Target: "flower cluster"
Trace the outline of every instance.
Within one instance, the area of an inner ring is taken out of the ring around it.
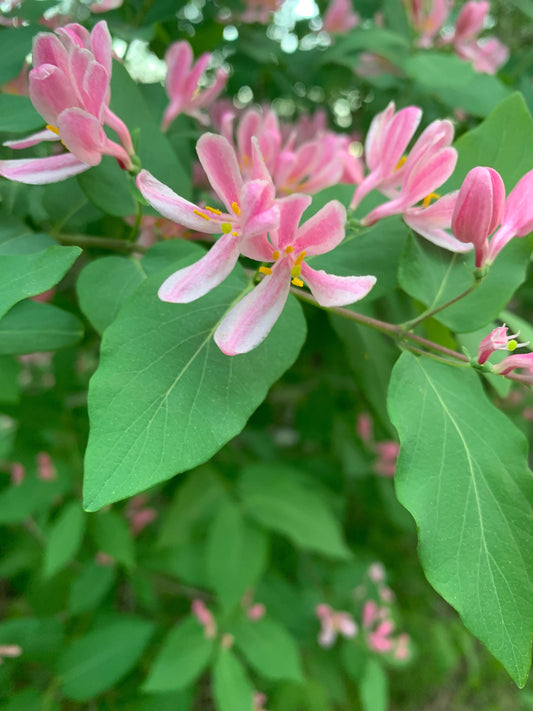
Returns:
[[[479,365],[485,364],[490,356],[496,351],[505,351],[512,352],[519,348],[529,346],[529,342],[520,343],[516,340],[520,332],[508,336],[508,328],[504,325],[494,329],[481,341],[478,349],[477,360]],[[528,374],[533,375],[533,353],[509,355],[499,363],[491,366],[491,372],[500,375],[507,375],[517,369],[527,370]]]

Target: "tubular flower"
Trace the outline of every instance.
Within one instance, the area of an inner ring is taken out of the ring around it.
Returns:
[[[493,352],[497,350],[508,351],[512,352],[518,348],[527,346],[528,342],[522,343],[518,343],[516,339],[520,334],[520,332],[508,336],[508,328],[504,325],[496,328],[481,341],[479,346],[477,359],[479,364],[484,364]]]
[[[491,168],[478,166],[468,172],[460,189],[452,218],[452,231],[456,238],[461,242],[473,244],[476,257],[475,262],[476,268],[482,268],[487,261],[489,253],[489,244],[488,239],[500,222],[503,213],[505,197],[505,187],[499,173]]]
[[[215,192],[226,208],[225,212],[216,208],[208,207],[202,208],[179,196],[144,169],[137,177],[137,186],[148,202],[166,218],[195,231],[223,235],[206,255],[193,265],[177,271],[164,282],[159,291],[159,296],[164,302],[187,303],[198,299],[222,282],[234,268],[240,253],[253,259],[263,259],[262,241],[266,241],[265,234],[279,224],[279,208],[274,200],[274,190],[256,144],[253,153],[254,169],[251,174],[257,177],[244,182],[241,174],[234,149],[224,137],[213,134],[204,134],[197,143],[197,154]]]
[[[330,34],[344,34],[360,23],[360,18],[358,14],[354,12],[351,0],[330,0],[329,4],[324,15],[323,22],[323,29]]]
[[[505,201],[500,227],[493,237],[488,250],[487,263],[491,264],[504,246],[514,237],[523,237],[529,234],[533,229],[533,203],[531,196],[533,189],[533,170],[525,174],[518,182]]]
[[[430,204],[431,195],[426,199],[421,207],[413,207],[406,209],[402,216],[407,225],[417,233],[429,241],[443,248],[457,253],[470,251],[473,247],[469,244],[462,243],[447,231],[451,228],[452,217],[457,197],[458,191],[445,195]],[[429,205],[424,206],[427,201]]]
[[[193,51],[188,41],[180,41],[172,44],[167,51],[165,57],[168,69],[166,80],[166,91],[170,101],[164,113],[161,127],[164,132],[179,114],[183,113],[198,119],[201,123],[206,124],[208,120],[207,114],[201,110],[212,104],[227,83],[228,73],[220,67],[217,71],[214,83],[208,88],[200,89],[199,83],[211,60],[211,53],[204,53],[193,65]]]
[[[321,630],[318,637],[318,641],[319,645],[325,648],[331,647],[335,642],[339,634],[344,637],[348,638],[352,638],[357,635],[358,627],[350,613],[343,611],[335,611],[328,605],[323,603],[316,606],[315,612],[321,623]]]
[[[493,373],[501,375],[507,375],[517,368],[527,370],[530,375],[533,376],[533,353],[525,353],[523,354],[517,354],[511,355],[503,359],[500,363],[493,366],[492,371]]]
[[[439,33],[445,22],[450,12],[454,0],[434,0],[428,3],[421,0],[411,0],[405,4],[410,21],[414,28],[420,35],[418,42],[419,46],[427,48],[432,46],[435,36]]]
[[[25,148],[44,141],[61,141],[69,152],[40,159],[31,159],[0,161],[0,175],[21,182],[37,184],[59,181],[99,164],[103,154],[114,156],[125,170],[133,170],[131,157],[134,153],[130,135],[124,123],[109,109],[111,66],[111,39],[106,22],[100,21],[90,33],[80,25],[72,24],[58,29],[56,34],[40,33],[35,39],[33,49],[33,68],[29,74],[29,93],[34,106],[47,122],[46,130],[19,141],[11,141],[4,144],[13,148]],[[110,140],[103,129],[104,124],[110,126],[119,137],[122,145]]]
[[[262,249],[262,262],[273,262],[272,267],[261,267],[260,271],[266,275],[259,285],[235,305],[223,318],[214,335],[214,340],[225,354],[232,355],[248,352],[257,346],[268,334],[281,313],[289,293],[290,285],[301,287],[306,283],[319,304],[324,307],[339,306],[355,302],[367,295],[377,280],[374,276],[344,277],[329,275],[322,270],[316,271],[304,262],[305,258],[328,252],[336,247],[344,238],[345,209],[338,201],[331,201],[300,227],[298,227],[302,214],[311,202],[311,197],[296,194],[279,201],[280,213],[279,229],[270,232],[271,244],[265,240]]]

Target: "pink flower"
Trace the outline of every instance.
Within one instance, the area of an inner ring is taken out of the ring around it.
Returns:
[[[321,623],[321,630],[318,637],[318,641],[319,645],[325,648],[329,648],[335,643],[336,639],[339,634],[347,638],[352,638],[357,635],[358,627],[353,618],[348,612],[342,611],[336,611],[326,604],[320,604],[315,608],[315,612]]]
[[[329,4],[323,18],[323,29],[330,34],[345,34],[351,29],[359,24],[360,18],[358,14],[354,12],[351,0],[330,0]]]
[[[99,0],[91,4],[88,8],[94,13],[103,13],[121,7],[123,3],[123,0]]]
[[[479,73],[495,74],[508,60],[509,56],[509,48],[495,37],[488,37],[478,41],[466,42],[456,46],[456,52],[459,57],[471,63],[475,71]]]
[[[395,658],[400,661],[404,661],[408,659],[411,655],[410,646],[410,638],[408,634],[402,633],[396,638],[396,642],[394,646],[393,654]]]
[[[453,38],[454,43],[468,41],[475,38],[483,29],[485,20],[490,10],[490,3],[486,0],[477,1],[475,0],[468,0],[461,9],[457,18]]]
[[[191,606],[191,611],[201,625],[204,628],[205,638],[215,638],[217,631],[217,626],[213,615],[201,599],[193,599]]]
[[[193,54],[191,46],[186,40],[172,43],[166,52],[165,59],[168,69],[166,80],[166,89],[170,102],[164,113],[162,123],[162,130],[166,131],[172,122],[181,112],[196,118],[204,124],[208,122],[207,114],[202,111],[214,101],[223,89],[228,79],[228,73],[222,68],[217,70],[214,83],[208,88],[200,90],[199,83],[211,59],[211,54],[205,52],[193,66]]]
[[[500,222],[503,213],[505,197],[505,187],[499,173],[491,168],[483,167],[476,167],[469,171],[459,191],[452,219],[452,231],[456,238],[463,243],[473,243],[475,251],[476,259],[475,263],[477,268],[483,267],[487,260],[489,249],[488,238]]]
[[[57,477],[56,469],[51,458],[49,454],[45,452],[39,452],[37,455],[37,476],[43,481],[54,481]]]
[[[20,462],[15,462],[10,465],[11,477],[11,483],[15,486],[20,485],[24,479],[26,474],[26,469]]]
[[[368,576],[373,583],[378,584],[382,583],[385,579],[385,569],[382,563],[378,562],[373,562],[369,567],[367,571]]]
[[[431,194],[424,199],[422,206],[409,207],[403,212],[402,216],[407,225],[418,234],[434,244],[443,248],[457,253],[470,251],[474,246],[461,242],[448,232],[451,227],[453,213],[457,199],[458,190],[441,197],[434,202],[430,200],[436,196]]]
[[[265,233],[279,224],[279,209],[274,200],[274,188],[257,147],[254,148],[252,174],[255,178],[244,182],[234,150],[225,137],[205,133],[197,142],[197,154],[215,192],[226,207],[227,213],[212,207],[201,208],[179,196],[144,169],[137,177],[137,186],[148,202],[165,217],[196,231],[223,235],[203,258],[194,264],[176,272],[165,281],[159,291],[159,299],[175,303],[188,303],[199,298],[220,284],[233,270],[240,253],[253,259],[263,259]]]
[[[388,441],[378,442],[374,445],[378,456],[373,464],[374,470],[379,475],[387,477],[393,477],[395,473],[397,460],[401,446],[396,442],[387,440]]]
[[[111,39],[106,22],[100,21],[90,33],[80,25],[70,24],[57,30],[56,35],[42,32],[35,37],[33,49],[33,68],[29,74],[31,101],[47,123],[47,129],[22,140],[5,142],[10,148],[25,148],[44,141],[61,141],[69,152],[44,158],[0,161],[0,175],[15,181],[36,184],[54,182],[77,174],[100,163],[103,154],[114,156],[125,170],[133,170],[131,157],[134,153],[130,135],[124,123],[109,109],[111,66]],[[119,137],[122,145],[109,139],[104,130],[104,123],[114,130]]]
[[[245,12],[236,15],[236,18],[245,23],[254,23],[256,22],[264,24],[268,23],[272,14],[278,10],[282,5],[285,0],[244,0],[243,3],[246,7]]]
[[[157,518],[157,511],[153,508],[145,506],[147,502],[147,497],[143,495],[137,495],[130,500],[126,508],[126,516],[129,521],[131,534],[136,537],[150,523]]]
[[[266,606],[262,603],[256,603],[250,607],[247,611],[247,617],[251,620],[256,621],[260,619],[265,616],[266,610]]]
[[[290,285],[302,287],[305,281],[319,304],[325,307],[338,306],[352,303],[366,296],[377,280],[374,276],[346,277],[333,276],[313,269],[305,263],[304,258],[328,252],[340,244],[344,236],[345,209],[338,201],[331,201],[300,227],[298,227],[302,214],[312,201],[310,197],[296,194],[279,201],[280,217],[279,228],[270,232],[271,243],[264,239],[260,259],[265,262],[273,262],[273,267],[261,267],[260,271],[266,275],[258,286],[241,300],[224,316],[214,335],[214,340],[225,354],[234,355],[248,352],[257,346],[268,334],[281,313],[289,293]]]
[[[525,353],[523,354],[517,354],[506,357],[500,363],[493,366],[492,369],[493,373],[501,375],[507,375],[516,369],[523,369],[527,370],[529,374],[533,375],[533,353]]]
[[[439,32],[444,24],[449,14],[454,0],[434,0],[431,2],[424,2],[424,0],[412,0],[406,3],[406,7],[411,23],[416,31],[420,34],[417,44],[421,47],[427,48],[432,46],[434,38]]]
[[[527,236],[533,229],[533,201],[531,197],[533,189],[533,169],[522,177],[510,193],[505,201],[500,227],[491,240],[486,261],[490,265],[497,255],[512,238]]]
[[[372,443],[373,439],[373,423],[371,417],[366,413],[361,413],[357,419],[356,430],[359,437],[362,441],[366,444]]]
[[[496,328],[487,335],[480,343],[478,351],[478,364],[484,364],[493,352],[497,350],[514,351],[516,348],[528,346],[528,342],[524,343],[518,343],[515,339],[519,336],[520,332],[508,336],[508,328],[504,325]]]
[[[4,658],[15,658],[21,655],[23,650],[19,645],[3,644],[5,645],[0,645],[0,664],[3,663]]]
[[[258,691],[254,691],[253,698],[253,711],[267,711],[265,707],[266,703],[267,703],[267,699],[266,695]]]

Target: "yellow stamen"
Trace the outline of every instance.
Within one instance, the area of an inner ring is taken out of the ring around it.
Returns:
[[[209,206],[205,206],[205,210],[206,210],[216,215],[220,215],[222,214],[220,210]]]
[[[440,198],[440,194],[435,193],[431,191],[424,199],[422,205],[425,208],[429,206],[432,200],[436,200]]]
[[[286,255],[287,254],[292,254],[290,253],[294,252],[294,247],[291,245],[290,245],[285,248]]]
[[[402,156],[402,158],[400,159],[395,167],[395,170],[397,170],[401,168],[405,162],[406,162],[407,158],[406,156]]]
[[[294,277],[299,277],[301,273],[301,265],[299,264],[295,264],[291,269],[291,276]]]
[[[55,126],[47,124],[46,127],[46,128],[54,133],[59,136],[59,130]]]
[[[277,250],[275,251],[274,251],[272,255],[272,259],[275,261],[279,258],[280,254],[281,253]]]
[[[518,346],[518,342],[515,340],[513,339],[508,342],[507,347],[508,351],[514,351]]]
[[[295,262],[295,265],[301,265],[306,255],[306,251],[302,251],[297,258]]]
[[[272,269],[268,267],[262,266],[260,266],[258,271],[263,274],[268,275],[272,274]]]
[[[233,231],[232,234],[232,236],[238,236],[238,232],[237,231]]]
[[[297,278],[293,278],[291,281],[291,283],[295,286],[302,287],[304,286],[304,282],[301,279]]]
[[[239,216],[241,213],[240,207],[239,206],[236,202],[232,202],[231,206],[232,210],[235,214]]]
[[[210,221],[210,217],[204,214],[198,210],[195,209],[193,210],[194,214],[195,214],[201,217],[207,221]]]
[[[228,234],[231,232],[232,228],[232,227],[231,223],[222,223],[221,225],[221,229],[224,234]]]

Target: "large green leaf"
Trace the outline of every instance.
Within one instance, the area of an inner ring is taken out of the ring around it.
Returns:
[[[74,581],[70,590],[68,604],[68,610],[71,614],[78,615],[98,607],[102,600],[110,589],[114,581],[116,574],[114,566],[110,565],[103,565],[94,561],[85,565]]]
[[[212,335],[222,315],[247,286],[247,281],[239,269],[217,289],[193,304],[172,304],[160,302],[156,293],[164,278],[173,272],[173,268],[147,279],[123,306],[117,318],[104,334],[101,362],[89,389],[89,408],[91,427],[85,465],[84,499],[86,508],[92,510],[136,493],[207,460],[231,438],[241,431],[250,415],[263,400],[269,388],[296,359],[305,335],[305,324],[299,304],[291,298],[269,337],[255,350],[243,356],[228,357],[221,353],[212,340]]]
[[[60,570],[75,557],[81,545],[84,531],[86,517],[78,501],[73,501],[63,509],[51,529],[46,544],[44,556],[44,577],[50,577]]]
[[[35,26],[29,26],[13,29],[0,28],[0,45],[2,48],[2,62],[0,66],[0,85],[16,77],[22,70],[25,58],[31,52],[32,40],[34,35],[39,29]]]
[[[28,254],[6,254],[0,255],[0,317],[4,315],[13,305],[25,298],[37,295],[52,287],[62,278],[81,252],[81,248],[55,245],[41,251]]]
[[[243,473],[240,483],[240,490],[248,515],[264,526],[287,536],[299,547],[337,558],[349,558],[351,554],[343,540],[341,527],[324,501],[324,497],[311,487],[313,482],[296,470],[285,466],[266,464],[248,467]]]
[[[218,656],[213,669],[213,695],[217,711],[251,711],[252,707],[252,687],[244,668],[235,655],[228,649],[221,649]]]
[[[401,446],[395,481],[399,501],[411,512],[418,526],[420,558],[428,580],[443,597],[457,609],[465,624],[505,666],[518,685],[525,685],[531,660],[531,644],[533,633],[533,611],[530,603],[533,590],[533,477],[527,466],[527,443],[524,437],[487,398],[475,372],[403,353],[393,372],[389,394],[390,416],[399,433]]]
[[[45,121],[34,109],[29,97],[10,94],[0,94],[0,131],[13,132],[23,132],[36,130],[44,127]]]
[[[135,548],[131,532],[125,518],[114,511],[104,511],[91,518],[91,531],[95,542],[98,549],[109,555],[118,562],[131,569],[135,564]]]
[[[437,308],[467,290],[473,284],[474,256],[471,252],[467,257],[440,249],[422,238],[410,236],[400,261],[399,280],[402,287],[408,294],[425,304],[430,309]],[[533,242],[530,238],[515,239],[503,250],[495,261],[487,276],[471,294],[437,314],[436,318],[454,331],[465,332],[477,330],[496,318],[525,279]]]
[[[125,676],[138,662],[153,632],[153,624],[141,618],[122,615],[122,618],[108,624],[103,628],[92,631],[71,643],[58,658],[57,672],[63,694],[68,698],[80,702],[85,702],[111,688]]]
[[[85,195],[91,202],[105,213],[119,217],[133,215],[136,209],[136,205],[131,188],[131,176],[120,168],[116,160],[109,156],[104,156],[100,164],[78,176],[77,180]]]
[[[72,314],[50,304],[35,302],[30,300],[16,304],[0,321],[0,354],[23,354],[56,350],[73,344],[80,340],[83,334],[83,328],[81,322]]]
[[[158,653],[143,687],[144,691],[150,693],[158,693],[181,690],[194,682],[206,668],[214,648],[214,640],[206,637],[203,628],[195,618],[189,617],[171,630]]]
[[[359,682],[359,694],[363,711],[387,711],[388,707],[388,681],[387,676],[381,664],[376,659],[369,659],[365,666]]]

